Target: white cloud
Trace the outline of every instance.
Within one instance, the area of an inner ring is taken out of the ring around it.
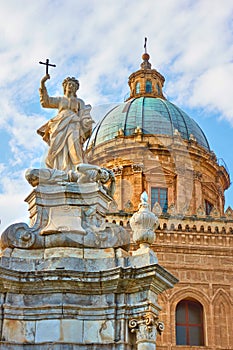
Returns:
[[[231,92],[232,87],[233,67],[233,62],[232,64],[228,64],[214,67],[205,71],[201,76],[197,78],[194,84],[193,89],[193,94],[190,98],[190,104],[196,106],[200,106],[208,108],[216,113],[216,108],[220,114],[225,116],[231,123],[233,126],[233,106]]]
[[[27,205],[24,201],[24,199],[30,190],[30,186],[23,180],[23,172],[18,172],[17,174],[11,173],[6,174],[5,175],[6,171],[1,171],[0,188],[1,188],[0,195],[0,230],[1,232],[10,224],[21,221],[28,222]]]
[[[7,193],[6,195],[0,194],[0,233],[1,233],[11,224],[17,223],[20,222],[24,222],[28,223],[28,220],[27,205],[23,200],[25,196],[25,193],[13,193],[9,196]]]
[[[44,69],[38,65],[38,61],[50,57],[57,65],[57,69],[51,69],[51,78],[50,87],[57,86],[65,75],[72,74],[78,75],[81,81],[81,92],[94,104],[98,104],[113,101],[114,96],[123,95],[127,90],[127,75],[139,66],[142,49],[143,38],[147,35],[149,39],[148,45],[152,63],[157,67],[161,66],[167,71],[166,64],[172,64],[169,68],[170,73],[179,74],[182,79],[191,79],[202,74],[205,69],[230,62],[232,55],[232,40],[230,24],[233,7],[231,1],[225,0],[224,6],[220,6],[217,0],[194,1],[180,0],[175,2],[170,0],[163,2],[153,0],[141,1],[134,1],[134,6],[128,1],[121,0],[116,2],[103,1],[99,2],[93,1],[78,2],[69,0],[65,2],[59,1],[47,1],[33,2],[26,0],[22,0],[19,5],[15,0],[2,4],[0,28],[4,34],[4,42],[0,60],[5,69],[0,71],[0,79],[7,84],[17,81],[16,85],[10,89],[25,101],[36,95],[39,79]],[[103,82],[111,92],[106,97]],[[12,26],[6,25],[6,20],[10,22]],[[177,90],[177,94],[184,92]],[[226,109],[222,108],[223,115]]]
[[[166,77],[165,91],[171,100],[184,106],[218,112],[220,117],[233,124],[232,73],[232,57],[233,53],[232,26],[233,5],[232,0],[224,0],[224,5],[217,0],[166,0],[162,2],[158,0],[111,1],[107,0],[66,1],[56,0],[51,1],[9,0],[0,4],[0,61],[1,65],[0,76],[0,109],[1,113],[0,130],[5,131],[10,139],[8,146],[8,164],[2,163],[1,173],[20,171],[32,166],[38,166],[42,163],[46,146],[35,130],[57,112],[42,110],[39,105],[38,89],[40,80],[44,73],[44,67],[37,62],[50,58],[58,67],[50,69],[52,79],[47,83],[49,94],[54,95],[62,93],[61,83],[66,75],[76,75],[81,83],[79,95],[88,103],[98,107],[93,114],[99,117],[98,106],[109,103],[120,102],[128,90],[127,77],[140,66],[144,37],[148,36],[148,47],[152,65]],[[2,181],[0,211],[2,213],[1,205],[13,195],[15,204],[27,186],[15,196]],[[22,177],[17,179],[17,186],[26,181]],[[16,204],[15,212],[20,211]],[[10,180],[16,185],[11,175]]]

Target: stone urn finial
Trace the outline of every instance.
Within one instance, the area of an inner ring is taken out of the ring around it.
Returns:
[[[145,246],[149,246],[149,244],[153,243],[155,238],[155,234],[154,230],[158,225],[158,218],[155,214],[150,211],[148,201],[148,196],[146,192],[144,191],[141,196],[141,201],[138,207],[139,209],[132,217],[130,220],[130,225],[132,229],[133,233],[133,239],[136,243],[140,244],[140,247]]]

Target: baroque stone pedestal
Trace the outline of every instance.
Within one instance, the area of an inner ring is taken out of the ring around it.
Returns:
[[[51,248],[26,251],[21,249],[5,249],[1,261],[0,271],[1,275],[1,337],[0,348],[5,349],[90,349],[119,349],[123,350],[133,349],[144,350],[155,349],[156,333],[163,326],[157,321],[160,308],[157,302],[157,295],[167,288],[171,288],[177,280],[169,273],[156,263],[156,258],[147,252],[132,256],[120,248],[93,249],[68,247],[66,248]],[[148,265],[142,265],[141,260],[148,258]]]
[[[0,266],[0,297],[1,305],[0,328],[0,349],[23,350],[60,350],[95,350],[99,349],[114,350],[151,350],[156,348],[156,333],[162,331],[163,325],[158,319],[160,308],[157,302],[158,295],[168,288],[172,288],[177,279],[159,265],[156,256],[149,248],[147,243],[141,245],[137,251],[129,253],[129,233],[119,225],[105,223],[105,213],[111,199],[97,183],[92,183],[83,185],[66,183],[47,186],[37,186],[26,200],[29,204],[31,222],[30,226],[20,223],[12,225],[3,232],[1,239],[2,252]],[[142,226],[146,223],[148,233],[152,219],[147,220],[147,209],[142,208],[140,214],[134,221],[138,232],[143,232]],[[142,238],[148,243],[145,233]]]

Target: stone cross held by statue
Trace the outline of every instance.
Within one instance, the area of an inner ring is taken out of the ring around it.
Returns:
[[[39,64],[47,65],[46,66],[46,76],[48,73],[48,68],[49,66],[53,67],[57,67],[56,66],[55,64],[51,64],[49,63],[49,59],[46,59],[46,62],[41,62],[40,60]]]

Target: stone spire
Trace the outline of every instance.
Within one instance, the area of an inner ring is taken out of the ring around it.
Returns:
[[[145,38],[145,42],[144,47],[145,50],[142,56],[143,61],[140,66],[142,68],[131,74],[129,77],[128,83],[130,88],[130,97],[125,100],[130,100],[131,98],[142,97],[157,97],[165,99],[162,90],[165,79],[157,70],[151,68],[151,63],[149,62],[150,56],[147,52],[147,48],[146,44],[147,42],[147,38]]]

